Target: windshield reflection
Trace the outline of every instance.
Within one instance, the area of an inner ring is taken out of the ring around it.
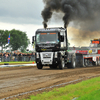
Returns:
[[[59,42],[58,39],[58,33],[38,33],[36,36],[36,41],[38,44],[45,43],[58,43]]]

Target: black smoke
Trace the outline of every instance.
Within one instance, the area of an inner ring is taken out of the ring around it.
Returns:
[[[47,23],[50,18],[52,17],[53,11],[59,12],[60,8],[60,0],[43,0],[45,4],[45,7],[41,14],[42,14],[42,16],[44,21],[43,22],[44,28],[48,27],[47,26]]]
[[[84,23],[91,24],[96,24],[97,28],[99,24],[100,27],[100,24],[97,22],[100,21],[100,0],[43,0],[43,1],[45,4],[44,10],[42,12],[42,14],[41,12],[44,21],[43,22],[44,28],[48,27],[47,26],[47,24],[49,20],[52,16],[53,12],[62,12],[64,13],[64,17],[63,15],[62,19],[64,22],[64,27],[66,28],[71,21],[76,21],[77,23],[75,24],[80,24],[82,28],[83,27],[90,27]],[[94,28],[94,25],[93,26]]]

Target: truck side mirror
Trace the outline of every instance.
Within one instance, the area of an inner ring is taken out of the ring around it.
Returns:
[[[32,36],[32,44],[34,44],[35,38],[35,36]]]
[[[60,41],[63,42],[64,42],[64,36],[61,35],[60,37]]]

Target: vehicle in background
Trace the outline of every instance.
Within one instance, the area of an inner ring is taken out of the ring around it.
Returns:
[[[35,44],[36,55],[35,55],[37,66],[38,69],[42,69],[44,65],[45,66],[49,66],[51,68],[55,68],[59,67],[57,68],[62,69],[65,67],[70,68],[75,68],[76,66],[80,67],[84,67],[94,65],[99,65],[100,63],[100,39],[97,39],[91,40],[91,44],[89,48],[87,49],[89,50],[73,50],[73,52],[69,50],[68,49],[67,33],[67,29],[60,27],[56,27],[58,28],[51,28],[41,29],[37,29],[37,30],[35,34],[36,35],[32,37],[32,43]]]

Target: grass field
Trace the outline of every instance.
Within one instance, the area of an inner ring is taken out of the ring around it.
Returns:
[[[100,90],[96,90],[88,94],[86,94],[83,96],[78,98],[77,100],[100,100]]]
[[[3,65],[5,63],[9,63],[9,65],[12,64],[32,64],[34,62],[35,64],[35,61],[31,61],[27,62],[26,61],[20,62],[16,62],[12,61],[14,62],[0,62],[0,65]]]
[[[47,92],[43,92],[42,94],[38,94],[35,96],[33,95],[28,98],[30,99],[22,99],[25,100],[100,100],[100,77],[95,78],[84,81],[80,82],[80,83],[68,85],[67,86],[55,89],[51,90],[53,91]]]

